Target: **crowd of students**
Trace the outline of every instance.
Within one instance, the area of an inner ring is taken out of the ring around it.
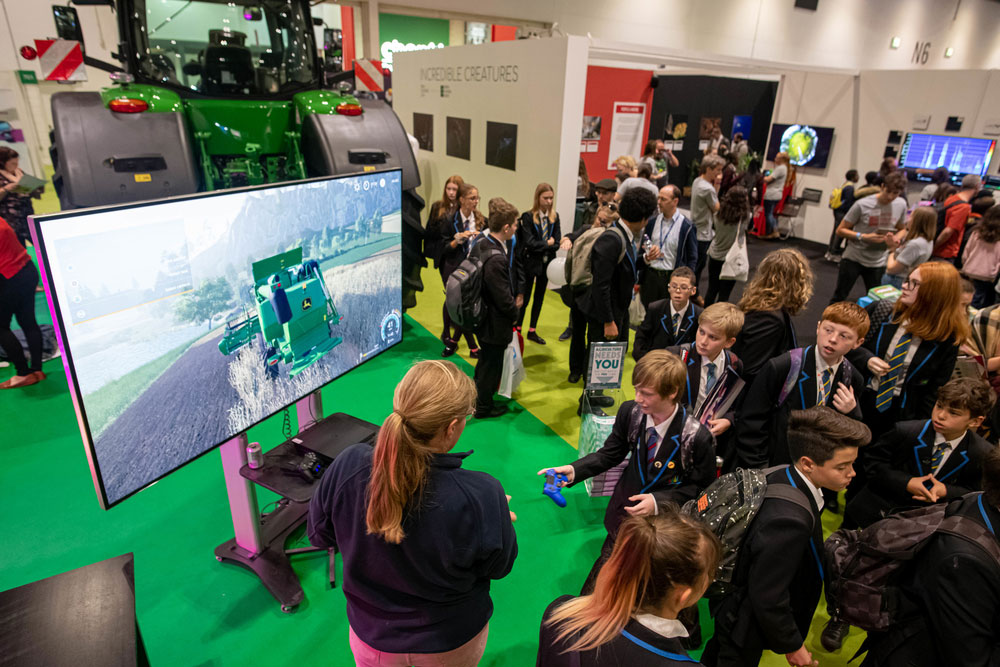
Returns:
[[[582,380],[587,344],[630,338],[627,312],[636,290],[645,294],[646,315],[634,338],[634,399],[619,406],[610,435],[601,448],[571,463],[548,466],[571,487],[626,462],[603,517],[607,536],[578,595],[559,597],[543,612],[537,665],[670,665],[695,662],[686,652],[701,645],[691,608],[707,591],[731,547],[683,504],[708,502],[704,492],[721,473],[760,469],[769,489],[730,562],[726,585],[709,596],[716,627],[701,659],[704,665],[754,665],[766,649],[784,655],[790,665],[817,664],[804,641],[824,587],[831,590],[820,517],[823,510],[840,512],[838,492],[846,490],[843,527],[863,529],[903,510],[946,504],[946,514],[969,518],[991,540],[1000,517],[1000,455],[989,427],[997,396],[988,381],[954,372],[960,351],[981,353],[991,374],[1000,369],[1000,311],[985,309],[971,325],[961,276],[954,263],[898,250],[930,244],[930,217],[921,207],[906,218],[898,174],[888,173],[873,193],[853,202],[837,220],[836,236],[846,241],[837,297],[816,322],[816,344],[800,346],[792,319],[813,296],[814,276],[803,254],[791,248],[774,249],[756,268],[737,305],[721,300],[697,304],[700,229],[677,211],[678,189],[668,184],[657,190],[602,181],[583,224],[563,237],[551,186],[539,183],[529,211],[522,213],[502,198],[490,199],[487,218],[477,212],[478,190],[458,177],[450,178],[428,228],[429,249],[445,279],[467,255],[482,263],[485,322],[474,332],[460,331],[444,312],[444,357],[454,354],[463,336],[477,360],[473,382],[448,361],[419,361],[401,382],[374,449],[361,444],[342,454],[323,478],[309,510],[309,540],[320,546],[337,546],[343,555],[352,647],[359,665],[475,665],[483,654],[491,612],[490,582],[509,573],[518,554],[513,519],[500,483],[487,474],[462,470],[462,455],[452,453],[468,417],[498,417],[506,408],[493,402],[505,348],[531,309],[527,340],[545,345],[537,330],[548,265],[557,249],[587,246],[590,283],[563,290],[570,309],[570,383]],[[950,534],[935,534],[896,581],[904,602],[888,628],[867,635],[865,665],[992,664],[1000,659],[1000,558]],[[842,300],[859,275],[868,279],[900,276],[901,295],[862,306]],[[839,650],[850,626],[829,594],[830,621],[822,635],[824,650]],[[998,208],[986,210],[976,236],[988,244],[994,237]],[[583,393],[580,410],[611,406],[610,397]],[[709,178],[718,165],[708,155],[702,164]],[[894,263],[878,265],[874,253],[890,253]]]

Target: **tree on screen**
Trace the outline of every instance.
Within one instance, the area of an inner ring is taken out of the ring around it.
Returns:
[[[183,296],[175,309],[176,317],[180,320],[196,323],[207,322],[210,329],[212,316],[225,310],[233,303],[233,292],[227,280],[223,276],[212,280],[204,280],[199,288]]]

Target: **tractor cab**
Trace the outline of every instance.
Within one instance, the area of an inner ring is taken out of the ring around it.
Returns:
[[[216,98],[231,97],[265,99],[287,99],[297,92],[317,88],[321,77],[311,18],[305,0],[262,0],[250,3],[239,3],[222,0],[126,0],[122,9],[122,29],[127,41],[128,70],[136,82],[166,87],[185,97],[200,95]]]

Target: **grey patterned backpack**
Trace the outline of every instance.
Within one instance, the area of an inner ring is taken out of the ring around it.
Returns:
[[[895,620],[901,600],[897,574],[919,554],[936,532],[951,534],[976,544],[1000,562],[1000,547],[995,536],[984,526],[964,516],[956,515],[945,517],[948,504],[941,503],[925,507],[890,515],[862,530],[837,530],[824,543],[829,572],[826,594],[828,600],[833,602],[835,619],[868,631],[886,631]]]

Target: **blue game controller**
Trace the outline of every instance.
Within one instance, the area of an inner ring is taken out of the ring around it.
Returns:
[[[543,494],[547,496],[558,506],[562,508],[566,507],[567,503],[561,492],[560,482],[568,482],[568,477],[560,473],[556,473],[554,469],[548,469],[545,474],[545,481],[543,489]]]

